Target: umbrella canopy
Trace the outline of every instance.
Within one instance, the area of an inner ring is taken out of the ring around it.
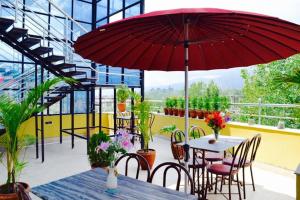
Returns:
[[[231,68],[269,62],[275,60],[282,59],[297,53],[300,51],[300,26],[280,19],[259,14],[252,13],[219,9],[178,9],[153,12],[125,19],[102,26],[87,34],[79,37],[74,46],[76,52],[86,58],[102,64],[136,69],[151,70],[174,71],[181,71],[185,70],[184,56],[185,24],[189,23],[189,70],[205,70]]]

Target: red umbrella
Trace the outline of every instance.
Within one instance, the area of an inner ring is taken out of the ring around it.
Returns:
[[[217,9],[177,9],[173,10],[159,11],[141,15],[125,19],[102,26],[89,33],[78,38],[74,46],[76,52],[85,58],[106,65],[122,67],[133,69],[175,71],[185,71],[185,83],[186,113],[188,112],[188,70],[201,70],[222,69],[234,67],[248,66],[260,63],[266,63],[271,61],[285,58],[300,52],[300,26],[277,18],[254,13]],[[185,115],[185,134],[186,152],[188,152],[188,115]]]
[[[277,18],[245,12],[216,9],[177,9],[175,10],[159,11],[141,15],[125,19],[102,26],[91,32],[80,37],[74,45],[76,52],[86,58],[102,64],[136,69],[151,70],[176,71],[181,71],[185,70],[184,59],[184,45],[185,35],[184,30],[188,23],[189,65],[189,70],[202,70],[221,69],[233,67],[247,66],[260,63],[264,63],[279,59],[282,59],[297,53],[300,51],[300,26]]]

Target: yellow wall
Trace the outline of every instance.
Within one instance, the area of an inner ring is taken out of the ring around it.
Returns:
[[[51,116],[44,116],[44,128],[45,132],[44,133],[46,138],[53,137],[59,137],[59,115],[53,115]],[[23,123],[20,129],[20,134],[26,134],[35,135],[35,118],[33,117]],[[77,114],[74,116],[75,124],[75,128],[82,127],[86,127],[86,115],[84,114]],[[66,129],[71,127],[71,116],[69,115],[63,115],[63,129]],[[108,114],[103,113],[105,114],[102,114],[102,125],[108,127],[109,125]],[[80,130],[75,130],[75,133],[81,134],[85,135],[87,130],[84,129]],[[97,113],[96,118],[96,126],[99,125],[98,120],[99,122],[99,116]],[[90,115],[90,125],[92,125],[92,115]],[[98,128],[94,129],[96,130],[91,130],[91,133],[97,132]],[[40,117],[38,117],[39,128],[40,126]],[[103,131],[107,133],[107,129],[103,129]],[[47,122],[51,122],[51,124],[47,124]],[[68,134],[63,134],[66,135]]]
[[[296,168],[299,163],[300,159],[299,155],[300,149],[300,130],[296,130],[286,129],[281,130],[265,126],[249,126],[248,124],[236,123],[227,124],[225,129],[221,131],[221,134],[228,135],[244,137],[249,138],[259,133],[262,135],[262,140],[260,148],[257,155],[257,160],[261,162],[271,164],[280,167],[292,170]],[[184,130],[184,118],[180,117],[160,115],[159,114],[155,116],[155,121],[153,125],[153,132],[158,133],[161,128],[168,125],[175,124],[179,129]],[[208,133],[212,133],[212,130],[207,126],[203,120],[195,119],[190,119],[190,125],[196,125],[201,127]]]

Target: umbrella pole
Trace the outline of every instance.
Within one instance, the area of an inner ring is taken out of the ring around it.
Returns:
[[[184,46],[185,72],[185,143],[184,147],[185,153],[185,167],[188,171],[189,153],[189,129],[189,107],[188,94],[189,96],[188,87],[188,77],[189,65],[188,67],[189,57],[188,55],[189,51],[188,30],[188,20],[186,20],[185,25],[185,37]],[[186,194],[188,191],[188,178],[186,174],[185,176],[185,185],[184,183],[185,188],[184,189]]]

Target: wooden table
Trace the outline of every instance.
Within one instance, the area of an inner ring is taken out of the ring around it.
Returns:
[[[193,161],[195,165],[195,150],[201,150],[202,152],[202,161],[204,164],[205,160],[205,152],[214,152],[218,153],[223,152],[231,148],[233,148],[237,146],[247,139],[246,138],[229,136],[225,136],[219,135],[219,138],[217,142],[213,144],[209,144],[209,140],[214,138],[214,135],[208,135],[196,139],[190,140],[189,145],[191,146],[189,147],[193,149]],[[197,191],[201,193],[201,197],[202,199],[206,199],[205,188],[204,186],[205,182],[204,176],[205,172],[205,168],[202,168],[202,187],[201,191]]]
[[[56,181],[43,185],[32,188],[32,193],[45,200],[78,200],[82,199],[87,200],[110,200],[114,199],[125,200],[164,200],[168,199],[175,200],[181,200],[188,199],[197,200],[196,196],[190,195],[180,192],[145,182],[121,175],[118,176],[118,190],[117,194],[111,194],[106,192],[106,181],[107,173],[103,170],[99,168],[91,170],[85,172]]]

